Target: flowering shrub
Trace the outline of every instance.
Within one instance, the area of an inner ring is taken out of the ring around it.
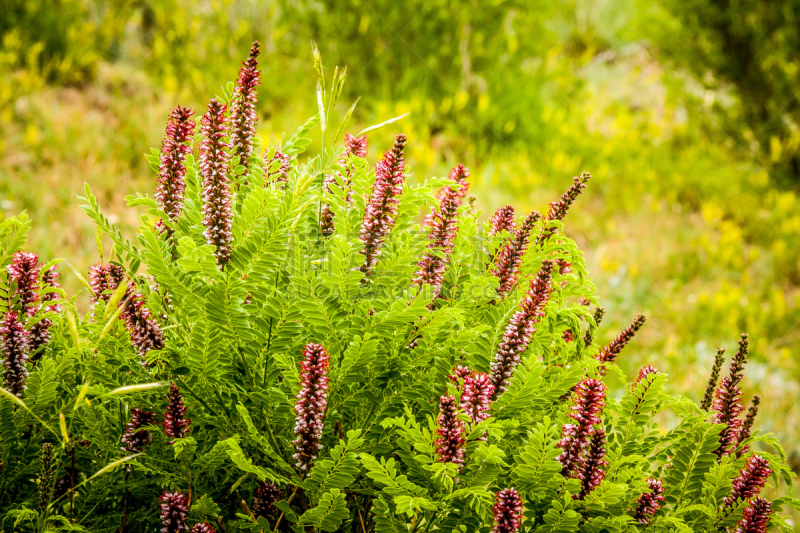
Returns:
[[[263,149],[253,132],[258,46],[254,46],[236,84],[210,103],[190,151],[176,130],[191,131],[189,110],[171,114],[163,151],[150,155],[158,196],[127,197],[129,205],[147,208],[133,244],[103,214],[87,185],[83,208],[114,247],[84,279],[94,304],[80,321],[72,299],[44,306],[47,294],[62,294],[48,266],[15,251],[24,247],[25,216],[2,223],[2,354],[6,369],[0,410],[0,508],[4,527],[23,530],[86,529],[90,531],[417,532],[496,532],[765,531],[770,525],[792,531],[780,513],[797,501],[765,491],[792,481],[780,444],[760,432],[754,410],[742,420],[741,388],[748,347],[745,336],[726,376],[717,387],[722,361],[713,370],[713,413],[665,392],[666,374],[645,366],[618,395],[608,384],[627,379],[614,364],[645,320],[641,316],[606,347],[593,342],[602,312],[581,253],[562,226],[591,176],[583,172],[544,218],[534,211],[517,221],[508,205],[487,222],[464,200],[470,174],[460,165],[447,177],[409,181],[403,153],[414,145],[401,133],[373,167],[366,151],[365,133],[375,145],[389,140],[374,127],[348,138],[345,156],[336,141],[317,156],[300,158],[316,125],[325,133],[345,76],[337,73],[328,91],[318,63],[320,112],[279,146]],[[30,331],[47,318],[50,336],[37,361],[30,358]]]

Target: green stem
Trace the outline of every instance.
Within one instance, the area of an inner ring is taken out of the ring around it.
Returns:
[[[438,513],[438,510],[437,510],[433,512],[433,513],[425,528],[422,532],[423,533],[427,533],[432,525]]]

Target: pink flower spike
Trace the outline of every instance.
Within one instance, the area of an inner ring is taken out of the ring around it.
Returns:
[[[505,205],[497,209],[495,213],[489,221],[489,235],[492,236],[499,234],[503,231],[514,232],[516,229],[517,225],[514,219],[515,211],[513,206],[509,205]]]
[[[397,206],[404,187],[405,175],[404,151],[407,140],[406,136],[402,134],[397,134],[393,148],[384,154],[383,158],[376,166],[373,190],[367,204],[360,232],[360,238],[366,247],[358,253],[365,255],[365,261],[360,270],[365,274],[365,278],[370,275],[378,260],[382,246],[388,234],[394,226],[397,213]]]
[[[758,495],[760,491],[765,485],[769,476],[773,472],[769,466],[769,461],[755,454],[748,459],[744,468],[740,471],[738,476],[733,480],[731,493],[723,499],[722,509],[732,509],[736,507],[738,503]]]
[[[646,321],[645,315],[637,315],[634,319],[631,325],[626,328],[610,343],[602,348],[599,353],[594,357],[602,363],[613,363],[626,345],[631,341],[636,333]]]
[[[188,433],[191,422],[186,416],[188,410],[185,405],[179,388],[175,383],[171,383],[168,395],[168,404],[162,425],[164,434],[174,439],[184,438]]]
[[[591,435],[588,449],[585,457],[582,461],[576,477],[581,481],[581,492],[573,497],[582,500],[598,486],[599,486],[605,476],[605,471],[600,468],[609,464],[605,459],[605,451],[606,438],[605,431],[600,427],[595,427]]]
[[[231,98],[231,136],[230,143],[233,156],[239,156],[239,164],[248,169],[250,165],[250,158],[253,152],[253,139],[256,133],[257,115],[256,110],[257,96],[256,91],[260,81],[260,72],[258,68],[258,56],[260,52],[260,43],[256,40],[252,45],[249,56],[242,64]]]
[[[749,506],[745,509],[742,517],[733,533],[766,533],[769,519],[773,512],[771,508],[771,503],[764,498],[758,497],[753,499]]]
[[[563,425],[563,436],[557,446],[563,450],[558,459],[562,466],[562,475],[568,478],[577,476],[590,444],[590,440],[594,430],[594,426],[600,423],[599,416],[605,404],[606,389],[601,380],[586,378],[574,387],[572,404],[569,415],[575,422]]]
[[[187,520],[188,519],[189,507],[188,497],[184,494],[180,492],[165,492],[159,498],[161,511],[160,515],[162,523],[161,533],[180,533],[188,531]]]
[[[461,397],[460,408],[465,413],[471,418],[473,426],[489,418],[489,413],[495,388],[491,378],[487,373],[476,373],[464,376],[464,389]]]
[[[230,155],[228,151],[230,146],[225,140],[228,133],[226,106],[213,98],[208,105],[208,110],[201,120],[201,131],[204,137],[200,145],[199,172],[202,177],[203,216],[204,234],[207,243],[214,246],[218,265],[222,267],[229,262],[232,251],[232,193],[229,175]]]
[[[37,254],[19,251],[14,253],[11,259],[11,263],[7,267],[7,271],[9,282],[16,282],[16,290],[15,294],[19,295],[20,313],[19,317],[21,321],[26,322],[28,317],[34,316],[39,308],[40,292],[39,275],[40,277],[40,268]]]
[[[746,362],[749,346],[747,334],[742,334],[739,343],[739,349],[731,361],[729,375],[723,378],[716,393],[716,397],[713,403],[713,409],[715,413],[713,420],[713,424],[724,424],[720,437],[720,447],[714,452],[720,457],[731,454],[737,442],[742,421],[739,417],[744,408],[741,403],[742,392],[739,384],[743,376],[743,369]]]
[[[25,330],[23,325],[18,318],[17,313],[13,311],[8,311],[0,322],[0,352],[3,362],[3,379],[6,390],[21,399],[27,386],[28,371],[26,367],[30,352],[30,344],[29,333]]]
[[[435,441],[437,454],[440,462],[447,463],[454,463],[460,466],[464,463],[465,431],[464,424],[458,417],[458,410],[454,396],[440,396],[438,424],[437,434],[440,437]]]
[[[660,479],[652,478],[646,478],[650,488],[650,493],[643,493],[638,500],[638,506],[635,512],[635,518],[640,525],[649,525],[653,516],[657,513],[665,499],[663,495],[664,490]]]
[[[167,215],[170,221],[176,222],[182,212],[186,185],[185,180],[186,171],[185,162],[186,155],[192,152],[191,144],[195,129],[195,124],[191,119],[194,113],[192,109],[179,106],[170,113],[162,146],[156,190],[154,195],[157,204]],[[160,220],[156,227],[161,231],[169,231],[168,227]]]
[[[523,258],[528,248],[531,232],[540,218],[539,212],[532,211],[526,218],[522,224],[516,231],[514,235],[497,254],[492,271],[499,281],[497,292],[499,296],[503,297],[509,293],[516,284]]]
[[[303,354],[303,359],[300,363],[300,391],[296,397],[295,409],[296,417],[296,422],[294,431],[296,438],[293,442],[297,450],[293,457],[297,462],[296,466],[303,472],[307,472],[315,462],[319,451],[322,447],[320,441],[322,437],[327,406],[329,359],[328,353],[321,344],[306,344]]]
[[[514,369],[519,364],[521,356],[528,347],[536,330],[535,326],[544,315],[544,311],[551,294],[553,261],[544,261],[538,274],[531,282],[530,287],[518,310],[509,321],[491,367],[492,378],[496,395],[505,392]]]
[[[495,504],[493,507],[494,523],[492,533],[516,533],[520,531],[523,508],[520,496],[516,489],[512,488],[507,488],[502,490],[497,494]]]
[[[466,179],[469,175],[468,171],[462,165],[458,165],[451,172],[449,176],[453,183],[445,186],[439,196],[439,207],[433,210],[427,222],[429,229],[429,246],[417,266],[417,271],[412,283],[418,286],[425,284],[432,285],[434,299],[438,297],[444,280],[444,276],[454,244],[455,239],[458,228],[458,209],[469,185]]]
[[[125,310],[122,315],[134,346],[142,359],[141,364],[147,366],[145,358],[150,350],[160,350],[164,348],[163,332],[160,326],[147,306],[143,295],[135,290],[132,283],[129,292],[130,296]]]

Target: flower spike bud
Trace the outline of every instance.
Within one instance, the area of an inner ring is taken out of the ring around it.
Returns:
[[[125,275],[124,269],[119,265],[98,263],[89,267],[88,276],[89,285],[92,291],[91,298],[92,304],[101,300],[107,303],[113,293],[124,279]]]
[[[142,359],[141,364],[147,366],[145,359],[150,350],[160,350],[164,348],[163,332],[149,308],[146,306],[144,296],[135,289],[132,283],[129,291],[130,297],[123,315],[126,327],[130,335],[133,344]]]
[[[257,96],[256,92],[261,80],[258,68],[258,56],[260,52],[260,43],[256,40],[252,45],[249,56],[242,64],[231,98],[231,147],[233,156],[239,156],[239,164],[248,169],[250,164],[249,160],[253,151],[253,141],[256,131],[257,115],[256,110]]]
[[[185,180],[186,171],[185,157],[192,152],[191,144],[195,129],[195,124],[191,119],[194,113],[192,109],[179,106],[171,111],[162,145],[155,197],[158,207],[164,211],[172,222],[176,222],[182,212],[186,185]],[[171,231],[162,221],[158,221],[157,228],[161,231]]]
[[[616,359],[622,350],[633,338],[636,333],[646,321],[645,315],[637,315],[630,326],[626,328],[619,334],[617,338],[607,345],[601,348],[600,352],[594,357],[602,363],[613,363]],[[600,374],[604,374],[603,369]]]
[[[760,491],[765,485],[769,476],[772,472],[769,466],[769,461],[755,454],[748,459],[744,468],[740,471],[738,476],[733,480],[731,493],[723,499],[722,510],[734,509],[738,503],[758,495]]]
[[[453,373],[447,377],[458,386],[460,382],[465,381],[467,377],[471,377],[474,373],[468,366],[461,365],[459,364],[453,369]]]
[[[324,189],[326,193],[331,193],[330,185],[335,182],[336,175],[340,175],[343,179],[345,186],[349,188],[352,171],[352,165],[347,165],[348,156],[366,158],[367,152],[367,136],[355,137],[348,133],[345,135],[344,152],[337,162],[345,168],[345,173],[343,177],[337,172],[332,173],[325,175],[324,182]],[[323,236],[329,236],[333,234],[335,228],[333,220],[334,216],[329,204],[323,204],[321,209],[320,218],[320,226]],[[348,190],[346,200],[348,204],[352,202],[352,191]]]
[[[0,322],[0,351],[3,361],[3,378],[5,389],[21,399],[27,386],[28,371],[26,367],[30,351],[29,333],[25,330],[23,325],[18,318],[17,313],[13,311],[8,311]]]
[[[771,508],[771,503],[764,498],[758,497],[753,499],[745,510],[741,519],[734,530],[734,533],[766,533],[769,519],[773,512]]]
[[[276,511],[275,503],[279,501],[283,498],[283,491],[275,484],[269,481],[261,482],[257,485],[253,499],[252,512],[257,517],[271,517]]]
[[[602,307],[597,307],[594,312],[595,330],[599,327],[601,323],[605,313],[605,309]],[[587,348],[591,346],[594,340],[593,330],[590,327],[586,332],[584,339],[584,343]]]
[[[418,286],[427,284],[432,286],[434,299],[438,297],[444,280],[444,276],[454,244],[458,226],[458,210],[470,184],[465,180],[469,175],[468,170],[461,165],[457,165],[450,173],[450,178],[455,186],[448,184],[439,195],[440,202],[438,208],[433,210],[427,222],[429,229],[429,245],[421,260],[417,263],[417,271],[412,283]]]
[[[587,182],[592,178],[590,172],[584,171],[580,176],[573,178],[573,183],[558,201],[551,203],[547,217],[547,221],[560,221],[564,219],[573,203],[586,187]],[[549,226],[537,237],[537,244],[541,245],[549,239],[555,232],[555,228]]]
[[[665,499],[663,496],[664,489],[660,479],[652,478],[646,478],[650,488],[650,493],[643,493],[638,500],[638,505],[634,517],[639,524],[644,525],[649,525],[653,516],[657,513]]]
[[[369,276],[378,261],[382,245],[388,234],[394,226],[397,213],[397,206],[404,187],[405,173],[404,151],[407,140],[406,136],[398,133],[392,148],[385,153],[382,160],[377,163],[375,173],[375,180],[372,192],[367,204],[360,232],[360,238],[366,247],[360,253],[366,257],[361,269],[365,276]]]
[[[721,368],[724,362],[724,355],[726,348],[722,347],[718,347],[711,373],[700,408],[707,411],[711,408],[715,390],[718,382]]]
[[[215,529],[207,522],[202,522],[194,525],[190,532],[191,533],[215,533]]]
[[[315,462],[319,451],[323,447],[320,443],[323,433],[328,397],[328,384],[329,356],[323,345],[310,343],[305,346],[303,353],[303,359],[300,363],[300,382],[301,388],[297,396],[295,405],[296,421],[294,431],[296,438],[293,442],[297,450],[293,457],[297,461],[296,466],[303,472],[308,472]]]
[[[133,453],[139,453],[143,451],[145,447],[151,443],[153,439],[151,432],[140,428],[147,426],[156,426],[156,414],[137,408],[131,409],[131,419],[126,428],[126,431],[122,438],[122,451]]]
[[[652,366],[648,365],[640,369],[636,381],[637,385],[639,383],[648,376],[652,374],[659,374],[658,370]]]
[[[575,422],[563,425],[563,436],[557,446],[563,450],[558,459],[562,466],[562,475],[567,478],[576,477],[589,446],[592,434],[595,430],[594,426],[600,423],[600,414],[605,404],[606,388],[602,381],[590,378],[586,378],[574,387],[572,404],[569,415]]]
[[[516,489],[512,488],[507,488],[502,490],[497,494],[495,504],[493,507],[494,523],[492,533],[516,533],[520,531],[523,512],[522,500]]]
[[[720,447],[714,452],[720,457],[731,454],[737,441],[742,421],[739,416],[743,410],[741,399],[742,392],[739,384],[743,376],[742,372],[746,361],[749,345],[747,334],[742,334],[739,343],[739,348],[732,359],[729,370],[729,375],[723,378],[716,393],[716,397],[713,404],[714,413],[713,424],[725,424],[720,434]]]
[[[184,438],[188,433],[191,422],[186,416],[188,410],[185,406],[183,400],[179,387],[175,383],[171,383],[168,395],[168,405],[164,416],[164,420],[162,425],[164,434],[174,439]],[[174,444],[173,440],[170,444]]]
[[[362,158],[366,158],[367,154],[368,141],[366,135],[360,137],[356,137],[348,133],[345,135],[345,139],[344,148],[345,146],[344,156],[340,159],[340,163],[346,163],[346,156],[350,155]]]
[[[464,463],[465,432],[464,424],[458,417],[458,410],[454,396],[441,396],[440,399],[438,423],[437,435],[440,435],[435,442],[437,447],[436,451],[439,461],[445,463],[456,463],[459,467]]]
[[[762,398],[757,394],[753,396],[751,401],[752,403],[744,420],[740,429],[737,441],[737,445],[742,447],[737,452],[737,458],[739,458],[749,450],[749,446],[741,444],[750,437],[753,425],[758,412],[758,407]]]
[[[489,221],[489,235],[492,236],[499,234],[503,231],[514,232],[516,229],[517,225],[514,219],[515,212],[513,206],[509,205],[505,205],[497,209],[495,213]]]
[[[225,141],[228,131],[227,119],[225,115],[226,106],[213,98],[208,105],[208,110],[201,120],[201,131],[204,137],[200,145],[199,171],[202,178],[203,216],[204,234],[207,243],[214,246],[218,265],[222,267],[229,262],[232,251],[232,194],[229,176],[230,155],[228,151],[231,146]]]
[[[532,211],[525,219],[521,226],[515,231],[514,235],[498,253],[496,258],[492,272],[499,279],[499,284],[497,290],[498,295],[503,297],[512,290],[517,281],[520,266],[525,253],[527,251],[531,232],[540,218],[539,212]]]
[[[495,396],[505,392],[510,378],[519,362],[522,354],[528,347],[536,330],[536,325],[545,314],[545,309],[552,290],[552,278],[553,262],[545,260],[542,264],[541,270],[531,282],[530,287],[518,310],[509,321],[491,367],[492,378],[495,389]]]
[[[464,387],[460,403],[460,409],[471,418],[473,426],[489,418],[489,413],[495,388],[491,378],[488,374],[475,372],[465,376],[464,378]]]
[[[43,353],[37,350],[51,341],[51,335],[49,330],[53,324],[50,319],[42,319],[33,325],[30,331],[31,349],[31,361],[35,364]],[[56,292],[49,292],[41,295],[42,308],[46,312],[61,312],[62,306],[57,303],[61,296]],[[57,280],[60,276],[56,264],[46,271],[42,273],[42,289],[51,288],[61,288]]]
[[[19,251],[13,254],[11,261],[7,268],[7,273],[10,281],[17,282],[16,294],[19,295],[20,311],[20,320],[26,322],[28,318],[34,315],[39,308],[40,290],[39,280],[40,272],[40,268],[37,254]]]
[[[162,523],[161,533],[180,533],[188,531],[187,521],[189,512],[189,504],[188,497],[184,494],[180,492],[170,492],[164,491],[159,499],[161,512],[160,515]]]
[[[581,482],[581,490],[574,498],[582,500],[598,486],[599,486],[605,476],[605,471],[600,468],[609,464],[605,459],[605,453],[606,435],[602,427],[595,427],[590,437],[590,440],[586,455],[581,464],[576,476]]]

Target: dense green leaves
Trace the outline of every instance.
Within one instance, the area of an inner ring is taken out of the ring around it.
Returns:
[[[104,214],[87,186],[83,209],[114,245],[107,261],[123,267],[132,284],[94,295],[93,310],[75,320],[72,301],[61,301],[68,313],[37,313],[27,328],[46,318],[53,321],[52,338],[31,370],[23,400],[5,393],[0,400],[0,502],[7,507],[1,525],[44,531],[47,524],[81,519],[94,531],[119,531],[123,520],[159,529],[158,497],[164,490],[186,493],[196,502],[191,521],[219,519],[220,529],[285,532],[488,532],[498,491],[513,487],[521,494],[525,533],[629,532],[647,529],[633,517],[651,478],[662,478],[667,500],[652,520],[655,531],[676,532],[734,526],[743,509],[720,515],[719,509],[742,462],[715,456],[720,433],[688,399],[664,394],[667,376],[655,372],[621,389],[615,379],[627,379],[617,367],[601,368],[582,340],[586,331],[596,332],[590,305],[599,302],[580,251],[560,221],[539,221],[518,267],[515,289],[500,298],[492,265],[510,235],[507,231],[489,237],[490,228],[465,201],[457,210],[452,247],[430,246],[431,223],[422,218],[439,204],[439,190],[450,185],[444,177],[405,182],[371,274],[364,275],[362,225],[376,175],[371,162],[327,146],[317,158],[299,159],[320,116],[310,119],[287,143],[265,149],[267,161],[280,150],[289,157],[266,164],[262,153],[250,158],[248,170],[235,158],[231,179],[233,252],[229,263],[219,266],[203,224],[200,170],[193,155],[186,158],[186,195],[181,217],[159,226],[166,214],[147,196],[128,197],[128,206],[146,209],[133,246]],[[601,379],[610,376],[598,425],[608,436],[592,486],[562,474],[564,438],[582,420],[575,386],[586,377]],[[487,374],[505,342],[517,342],[521,330],[508,327],[511,319],[525,304],[529,285],[546,260],[565,266],[553,269],[552,291],[537,322],[524,331],[525,340],[505,393],[478,395],[475,374],[452,377],[457,365]],[[43,443],[56,443],[58,502],[39,515],[37,486]],[[792,480],[783,452],[773,438],[755,433],[748,442],[773,464],[775,485]],[[414,280],[424,250],[445,260],[440,293]],[[0,260],[24,240],[28,220],[23,216],[0,224]],[[190,421],[185,435],[164,435],[164,419],[181,417],[184,406]],[[137,291],[151,321],[133,322],[128,291]],[[0,306],[17,305],[19,297],[5,274],[0,280]],[[329,359],[302,362],[304,344],[322,344]],[[319,226],[323,205],[333,214],[333,234],[324,237]],[[142,331],[160,341],[143,359],[140,353]],[[325,121],[333,95],[319,86]],[[279,173],[285,160],[290,165],[284,181],[266,179]],[[454,406],[456,412],[440,418],[440,403]],[[171,382],[179,388],[180,402],[164,389]],[[558,236],[540,241],[537,236],[552,229]],[[158,152],[147,159],[157,169]]]

